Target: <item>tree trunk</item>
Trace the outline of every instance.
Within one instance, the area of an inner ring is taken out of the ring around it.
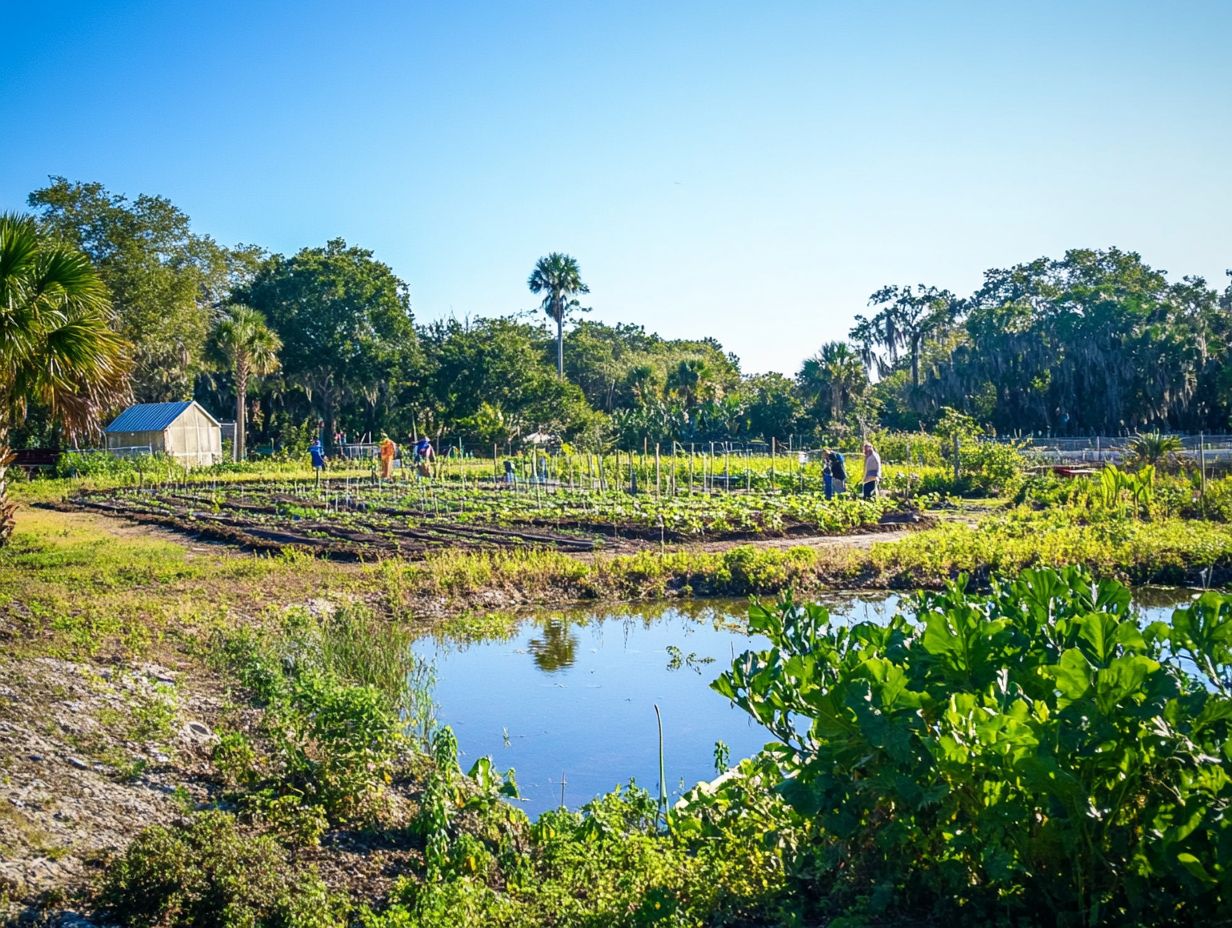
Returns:
[[[564,378],[563,363],[563,312],[556,317],[557,327],[557,358],[558,376],[562,379]]]
[[[246,459],[246,412],[247,374],[246,365],[239,364],[236,370],[236,421],[235,444],[237,460],[242,461]]]
[[[9,444],[9,429],[7,424],[0,422],[0,547],[4,547],[11,539],[15,526],[15,504],[8,498],[8,468],[13,459],[13,454]]]

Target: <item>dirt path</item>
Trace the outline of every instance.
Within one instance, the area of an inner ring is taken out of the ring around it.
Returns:
[[[206,554],[217,554],[223,550],[238,551],[235,547],[222,542],[196,538],[169,528],[106,516],[81,510],[73,511],[58,510],[58,516],[70,525],[122,540],[136,539],[166,542],[186,549],[186,555],[189,559]],[[31,514],[31,509],[27,503],[18,506],[18,521]]]
[[[906,537],[913,529],[897,528],[891,531],[869,532],[837,535],[790,536],[786,537],[757,539],[752,541],[747,540],[700,542],[683,546],[695,551],[717,552],[731,549],[735,547],[751,545],[758,548],[777,549],[787,549],[797,547],[804,547],[820,549],[866,549],[879,542],[892,542]]]

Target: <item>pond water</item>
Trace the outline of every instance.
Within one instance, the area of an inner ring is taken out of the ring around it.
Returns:
[[[562,804],[575,807],[632,779],[653,793],[658,790],[658,736],[654,706],[658,705],[663,716],[666,781],[672,799],[699,782],[715,777],[714,748],[717,739],[728,745],[732,761],[755,754],[770,738],[764,730],[707,685],[743,650],[764,646],[766,641],[743,630],[747,601],[726,602],[618,606],[599,612],[543,612],[512,623],[507,638],[473,641],[422,638],[413,646],[418,656],[435,664],[434,702],[438,723],[451,725],[457,737],[464,770],[480,756],[491,755],[499,769],[514,767],[523,798],[521,806],[531,817]],[[821,599],[835,616],[850,621],[886,621],[897,610],[901,597],[887,592]],[[1137,601],[1146,621],[1169,618],[1174,605],[1188,596],[1184,590],[1142,590]]]

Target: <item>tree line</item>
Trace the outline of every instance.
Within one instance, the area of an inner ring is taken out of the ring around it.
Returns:
[[[39,233],[86,256],[110,295],[110,323],[128,346],[125,359],[130,396],[144,402],[196,398],[217,415],[234,409],[241,443],[299,448],[313,435],[429,434],[481,447],[512,443],[533,432],[549,432],[582,447],[630,447],[656,442],[850,435],[877,427],[926,429],[953,408],[995,432],[1105,433],[1153,428],[1226,430],[1232,413],[1232,285],[1221,293],[1196,276],[1174,282],[1130,251],[1081,250],[986,272],[981,288],[966,297],[932,285],[888,286],[875,292],[845,341],[826,343],[791,374],[743,374],[738,357],[713,339],[664,339],[639,325],[583,319],[586,285],[576,258],[556,252],[533,266],[526,285],[540,307],[503,316],[416,322],[408,285],[367,249],[337,239],[284,256],[253,245],[225,246],[193,230],[187,215],[162,196],[129,197],[55,176],[27,204]],[[11,435],[17,446],[62,443],[64,423],[36,394]]]

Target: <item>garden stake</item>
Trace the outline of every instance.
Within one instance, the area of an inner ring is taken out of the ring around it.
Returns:
[[[663,819],[664,826],[670,831],[667,813],[667,799],[665,779],[664,745],[662,720],[660,710],[657,704],[653,704],[656,716],[658,731],[659,765],[659,805]]]

